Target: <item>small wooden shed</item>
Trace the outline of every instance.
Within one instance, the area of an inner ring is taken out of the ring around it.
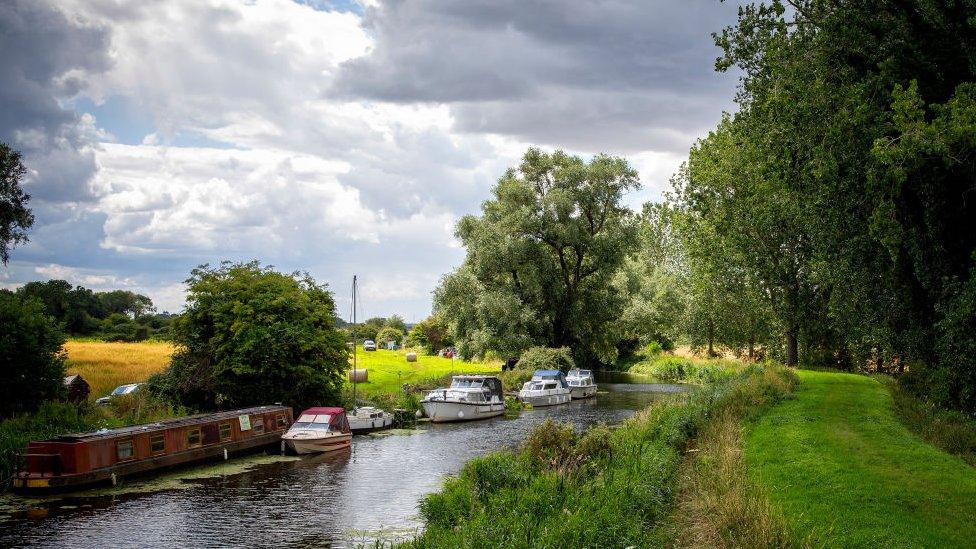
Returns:
[[[85,401],[88,397],[90,393],[90,385],[78,374],[64,377],[64,384],[66,391],[67,402],[78,403]]]

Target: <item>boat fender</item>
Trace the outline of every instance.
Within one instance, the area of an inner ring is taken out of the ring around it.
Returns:
[[[228,458],[228,452],[227,448],[224,448],[223,453],[225,462]]]
[[[458,417],[460,418],[464,418],[464,414],[463,410],[459,410],[458,413]]]
[[[117,478],[116,473],[113,472],[111,475],[111,481],[113,486],[116,486],[117,484]]]

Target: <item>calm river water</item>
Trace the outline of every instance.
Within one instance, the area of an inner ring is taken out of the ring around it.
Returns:
[[[499,418],[469,423],[426,425],[419,435],[355,436],[351,452],[266,464],[240,474],[194,481],[191,488],[121,496],[63,500],[42,505],[29,511],[0,512],[0,547],[33,546],[72,547],[224,547],[350,547],[376,539],[395,540],[413,536],[421,527],[417,505],[425,494],[438,490],[445,475],[456,474],[467,459],[523,441],[530,428],[548,419],[571,422],[581,427],[599,423],[618,423],[663,394],[683,390],[678,386],[641,384],[619,377],[600,379],[600,393],[593,399],[524,412],[517,419]]]

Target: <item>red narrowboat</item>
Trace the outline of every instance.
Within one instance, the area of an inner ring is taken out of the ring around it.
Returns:
[[[288,407],[275,405],[196,415],[153,423],[87,433],[69,434],[46,440],[31,442],[23,456],[23,468],[13,477],[13,488],[18,491],[43,492],[77,489],[100,483],[116,482],[123,477],[218,457],[222,458],[279,443],[282,435],[293,422],[292,410]]]

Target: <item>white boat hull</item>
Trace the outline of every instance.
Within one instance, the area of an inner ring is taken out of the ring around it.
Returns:
[[[391,427],[393,423],[393,417],[391,416],[378,418],[357,418],[349,415],[348,420],[351,430],[355,433],[367,432],[384,429]]]
[[[504,413],[505,406],[502,402],[488,403],[473,403],[445,401],[423,401],[422,406],[426,415],[435,423],[476,420],[489,418],[498,416]]]
[[[571,395],[572,399],[582,399],[589,398],[597,394],[597,385],[591,385],[589,386],[571,387]]]
[[[568,389],[564,392],[549,394],[536,395],[530,394],[520,393],[519,398],[522,402],[530,404],[534,407],[552,406],[554,405],[565,404],[571,400],[571,394]]]
[[[292,434],[287,433],[281,437],[295,453],[300,454],[321,453],[340,450],[350,447],[352,433],[336,433],[325,436],[316,436],[304,435],[302,431]]]

